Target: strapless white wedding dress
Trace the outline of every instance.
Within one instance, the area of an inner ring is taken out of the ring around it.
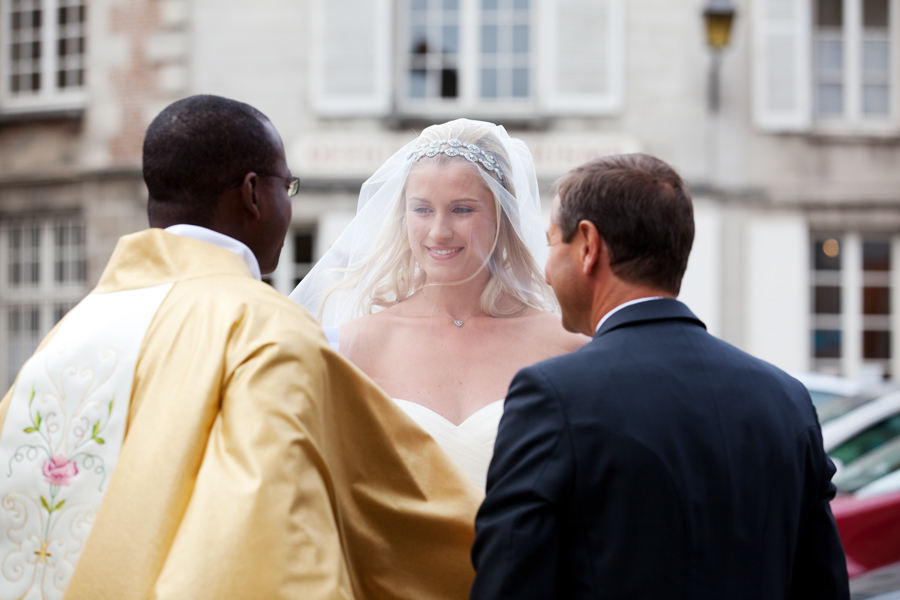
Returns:
[[[499,423],[503,413],[504,401],[499,400],[484,407],[470,416],[458,426],[437,413],[417,403],[399,399],[394,399],[398,406],[433,438],[483,492],[486,487],[487,472],[491,460],[497,435]]]
[[[499,400],[488,405],[473,414],[458,426],[437,413],[417,403],[400,399],[394,399],[395,403],[423,429],[430,434],[449,456],[483,492],[486,488],[487,471],[492,457],[500,420],[503,414],[504,400]],[[324,332],[329,343],[337,352],[340,348],[339,337],[339,328],[325,327]]]

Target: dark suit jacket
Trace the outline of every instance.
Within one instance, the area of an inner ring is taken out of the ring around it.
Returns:
[[[589,344],[576,352],[521,370],[511,384],[488,476],[487,495],[477,517],[473,561],[477,572],[472,599],[724,599],[849,598],[844,555],[829,504],[835,490],[830,481],[835,469],[824,452],[817,418],[806,389],[790,376],[708,334],[703,325],[680,301],[665,299],[631,305],[612,315]]]

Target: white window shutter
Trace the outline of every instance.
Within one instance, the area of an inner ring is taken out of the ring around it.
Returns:
[[[390,111],[391,89],[390,42],[392,35],[392,0],[316,0],[311,21],[314,52],[311,59],[314,101],[319,113],[332,116],[384,115]]]
[[[810,127],[812,115],[812,76],[811,43],[812,27],[811,4],[810,0],[755,0],[753,6],[754,45],[753,50],[753,93],[754,115],[757,126],[768,131],[804,131]]]
[[[621,110],[624,100],[625,0],[547,0],[543,4],[542,24],[546,29],[544,37],[548,45],[544,54],[543,76],[546,83],[547,95],[543,100],[547,111],[553,114],[577,114],[596,115],[611,114]]]

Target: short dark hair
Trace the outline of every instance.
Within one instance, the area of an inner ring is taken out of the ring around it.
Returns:
[[[197,224],[207,219],[219,194],[250,171],[271,172],[278,155],[264,123],[268,121],[265,115],[248,104],[213,95],[196,95],[175,102],[163,110],[150,124],[143,143],[143,176],[149,192],[149,210],[152,222],[154,211],[188,217]]]
[[[594,224],[609,249],[611,266],[614,273],[623,280],[649,286],[678,295],[694,238],[694,225],[692,203],[687,187],[674,169],[661,160],[644,154],[629,154],[599,158],[574,169],[560,179],[557,185],[561,203],[555,220],[565,242],[571,242],[580,221],[587,220]]]

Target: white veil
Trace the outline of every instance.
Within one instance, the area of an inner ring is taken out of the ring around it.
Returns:
[[[371,296],[381,282],[373,279],[384,275],[391,256],[385,250],[392,236],[396,240],[395,222],[397,210],[411,166],[417,162],[440,158],[474,163],[515,233],[529,254],[535,276],[519,277],[513,281],[520,299],[526,304],[542,310],[558,311],[551,289],[543,281],[543,271],[547,250],[536,175],[531,153],[521,140],[510,137],[504,128],[490,123],[465,119],[457,120],[429,127],[390,158],[361,188],[356,216],[337,240],[289,296],[321,320],[322,327],[338,327],[350,320],[378,310],[385,305],[371,306]],[[414,284],[408,296],[423,286]],[[387,301],[395,303],[406,299],[393,297]],[[505,256],[500,262],[508,263]]]

